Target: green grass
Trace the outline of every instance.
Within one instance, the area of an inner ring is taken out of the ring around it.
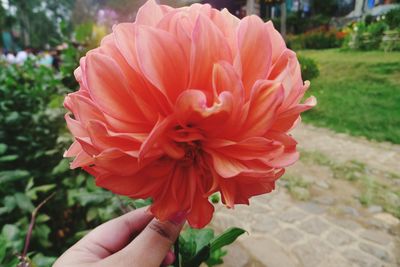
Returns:
[[[310,198],[310,194],[309,189],[310,183],[305,181],[300,177],[291,176],[286,174],[281,179],[286,182],[285,186],[288,190],[291,196],[296,199],[299,200],[305,201],[309,199]]]
[[[304,121],[318,126],[330,128],[338,132],[342,132],[357,136],[362,136],[379,141],[387,141],[400,144],[400,52],[386,53],[380,51],[366,52],[342,51],[335,49],[328,50],[309,50],[301,51],[297,54],[313,58],[317,63],[320,70],[320,76],[311,81],[311,88],[307,94],[317,96],[318,106],[303,115]]]

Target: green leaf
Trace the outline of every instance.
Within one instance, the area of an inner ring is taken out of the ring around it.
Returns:
[[[36,217],[36,221],[34,222],[38,223],[42,223],[46,222],[50,220],[50,217],[48,215],[44,214],[40,214]]]
[[[0,155],[2,155],[6,152],[7,148],[7,145],[3,143],[0,143]]]
[[[214,232],[212,229],[208,228],[203,228],[205,229],[193,229],[195,232],[195,240],[197,249],[196,252],[197,252],[205,246],[207,246],[214,237]]]
[[[90,228],[89,230],[85,230],[77,232],[74,234],[74,238],[77,240],[81,239],[83,237],[88,234],[91,230]]]
[[[31,212],[34,210],[34,207],[31,201],[28,196],[22,193],[17,193],[13,196],[15,196],[16,202],[19,208],[24,211]]]
[[[146,199],[139,199],[133,200],[133,204],[135,208],[140,208],[151,205],[152,203],[152,199],[150,198]]]
[[[212,240],[211,245],[211,251],[215,251],[221,248],[234,242],[238,237],[246,232],[246,231],[240,228],[234,227],[228,229],[220,235]]]
[[[6,264],[1,266],[4,267],[13,267],[18,266],[16,265],[20,262],[19,261],[17,257],[14,257],[10,262],[4,263]]]
[[[8,155],[4,156],[1,156],[0,158],[0,162],[8,162],[16,160],[18,157],[18,155]]]
[[[4,236],[0,235],[0,262],[1,264],[4,259],[6,254],[7,242],[6,238]]]
[[[37,266],[50,266],[54,263],[57,258],[56,257],[52,257],[46,256],[41,253],[37,253],[32,259],[32,262]]]
[[[88,211],[86,215],[86,219],[89,223],[90,222],[95,219],[98,215],[98,208],[96,207],[91,207]]]
[[[214,236],[214,232],[211,228],[198,229],[188,228],[180,235],[180,244],[182,244],[181,249],[181,253],[183,261],[183,266],[198,266],[209,258],[210,254],[210,243]]]
[[[196,246],[195,245],[196,249],[192,255],[197,252],[205,246],[209,244],[214,237],[214,232],[213,230],[209,228],[199,229],[187,228],[186,230],[181,233],[181,236],[186,242],[191,243],[189,242],[194,242]]]
[[[51,231],[51,229],[45,224],[36,224],[34,229],[33,231],[33,235],[38,242],[39,242],[41,246],[46,247],[50,247],[51,245],[51,243],[48,238]]]
[[[0,215],[10,212],[9,211],[7,207],[0,207]]]
[[[10,195],[5,197],[3,203],[4,203],[4,207],[7,208],[8,211],[12,211],[17,205],[16,200],[14,196],[15,195]]]
[[[7,224],[3,226],[1,235],[6,238],[8,242],[10,242],[15,241],[19,239],[19,230],[17,226],[11,224]]]
[[[34,181],[33,177],[31,177],[28,182],[25,188],[25,192],[29,191],[34,185]]]
[[[55,188],[57,186],[54,184],[46,184],[48,185],[43,185],[35,187],[34,187],[26,192],[26,195],[31,199],[36,200],[37,198],[37,193],[46,193]]]
[[[5,119],[5,122],[8,124],[14,123],[18,120],[20,116],[19,116],[18,112],[14,111],[10,113],[9,114]]]
[[[220,202],[220,193],[214,193],[214,194],[210,196],[210,199],[212,203],[216,204]]]
[[[63,159],[57,164],[58,165],[54,167],[52,171],[52,174],[55,175],[61,174],[69,170],[69,160],[67,159]]]
[[[29,176],[29,172],[25,170],[14,170],[12,171],[0,171],[0,185],[9,182],[11,182],[27,178]]]
[[[219,249],[212,252],[209,258],[206,262],[206,263],[209,267],[218,265],[223,264],[223,259],[222,259],[227,253],[227,251],[220,249]]]
[[[192,258],[191,258],[187,261],[182,263],[183,267],[196,267],[200,266],[201,263],[207,261],[210,256],[210,253],[211,249],[209,244],[200,249]]]

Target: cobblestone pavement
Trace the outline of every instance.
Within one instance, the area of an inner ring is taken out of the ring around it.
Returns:
[[[248,233],[239,238],[237,242],[228,248],[228,255],[223,266],[248,267],[266,266],[271,267],[337,267],[358,266],[363,267],[400,266],[400,221],[390,213],[384,212],[384,208],[378,205],[362,206],[359,200],[359,187],[350,181],[334,178],[333,171],[326,166],[315,163],[300,162],[288,170],[288,175],[299,175],[311,185],[307,188],[307,195],[302,202],[295,198],[287,185],[287,180],[283,179],[277,184],[277,189],[269,194],[252,198],[250,206],[238,206],[231,210],[218,206],[212,224],[218,231],[233,226],[243,227]],[[393,161],[400,156],[399,147],[389,147],[385,144],[379,144],[335,134],[322,129],[307,126],[303,126],[297,133],[300,139],[317,135],[320,146],[311,143],[307,148],[307,141],[300,141],[302,151],[315,151],[336,157],[345,154],[338,162],[343,163],[349,160],[356,160],[374,169],[379,169],[376,175],[382,175],[382,166],[376,163],[377,156],[382,164],[387,164],[390,173],[397,173],[398,166]],[[319,137],[318,131],[325,135],[325,142],[337,142],[337,146],[330,144],[325,147],[323,138]],[[345,148],[347,140],[353,141],[346,147],[354,149],[348,153],[337,151]],[[389,181],[399,186],[397,176]],[[400,199],[394,199],[398,204],[400,209]],[[363,148],[370,154],[362,153]]]

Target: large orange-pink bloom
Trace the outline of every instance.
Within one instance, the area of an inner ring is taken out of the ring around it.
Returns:
[[[75,158],[71,165],[72,169],[80,167],[95,176],[97,185],[119,194],[135,198],[153,198],[151,210],[160,220],[167,220],[179,212],[185,213],[190,225],[198,228],[203,227],[211,220],[214,209],[208,198],[213,193],[220,192],[224,203],[229,207],[239,204],[248,204],[250,197],[274,190],[275,182],[284,172],[284,168],[294,163],[299,157],[296,147],[296,142],[288,133],[300,119],[300,113],[316,105],[313,96],[301,104],[300,102],[310,83],[302,81],[299,64],[295,53],[287,48],[282,38],[270,22],[265,23],[255,15],[240,20],[225,10],[219,11],[208,5],[195,4],[191,6],[177,9],[156,4],[154,0],[149,0],[139,11],[135,22],[116,25],[112,33],[103,39],[100,47],[88,52],[80,61],[80,67],[76,69],[75,76],[80,85],[79,91],[69,94],[65,100],[65,106],[70,112],[65,116],[69,129],[76,139],[64,156]]]

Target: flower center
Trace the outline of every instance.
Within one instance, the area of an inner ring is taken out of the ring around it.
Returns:
[[[201,145],[199,141],[193,141],[195,142],[183,143],[182,144],[183,148],[185,152],[185,154],[181,161],[184,165],[190,165],[197,161],[202,152],[201,149]]]

